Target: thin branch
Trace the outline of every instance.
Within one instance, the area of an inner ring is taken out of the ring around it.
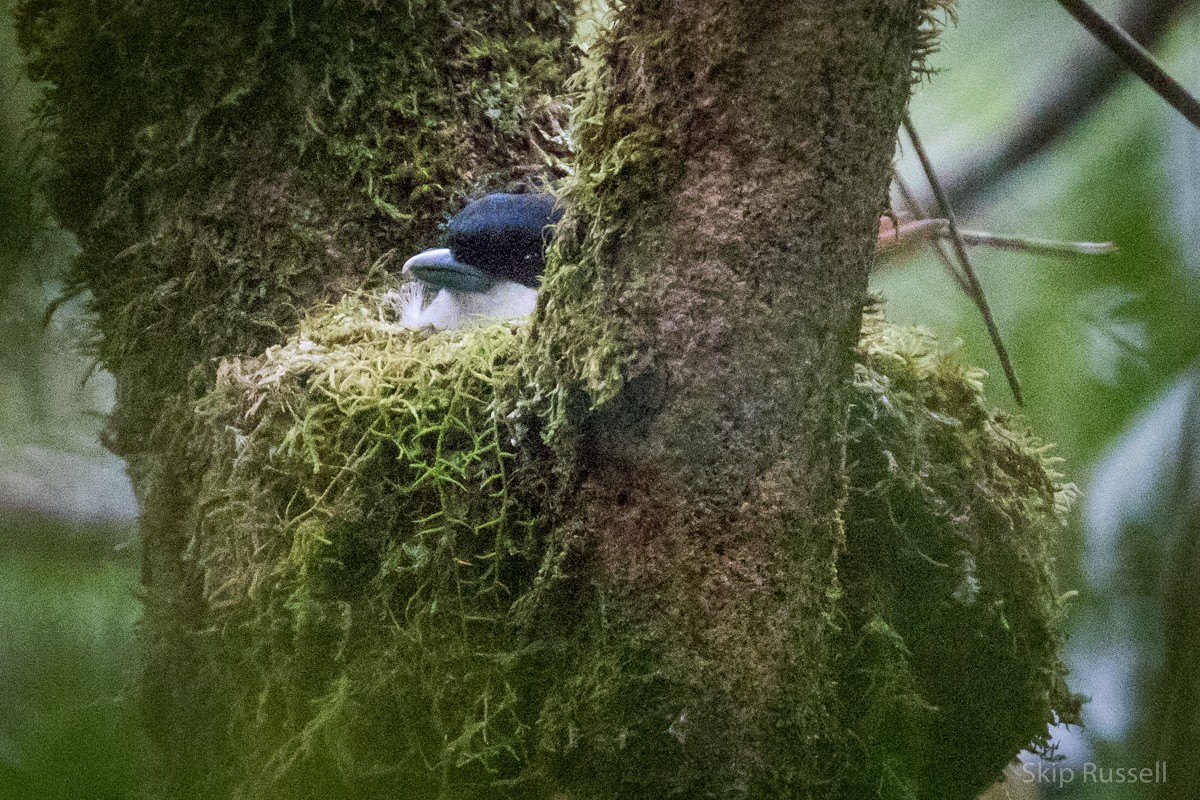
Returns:
[[[1067,11],[1094,36],[1113,51],[1130,70],[1200,130],[1200,101],[1169,75],[1153,55],[1117,25],[1107,21],[1084,0],[1057,0]]]
[[[956,266],[939,239],[932,239],[932,248],[945,269],[955,280],[961,290],[970,297],[971,294],[970,283]],[[917,220],[927,216],[922,205],[915,195],[898,174],[895,178],[896,186],[909,214]]]
[[[1020,384],[1016,376],[1007,350],[995,322],[982,287],[972,266],[954,214],[937,177],[936,172],[906,111],[903,118],[903,124],[936,199],[941,213],[946,220],[951,234],[955,253],[970,286],[970,294],[980,312],[995,350],[1000,361],[1015,401],[1020,406],[1024,405]]]
[[[988,246],[1006,250],[1069,258],[1084,256],[1117,254],[1118,248],[1111,242],[1075,242],[1032,237],[1003,235],[980,231],[960,230],[960,235],[965,243],[972,246]],[[899,246],[912,239],[931,239],[935,241],[952,238],[948,219],[918,219],[902,223],[891,236],[880,238],[880,249],[888,249]]]

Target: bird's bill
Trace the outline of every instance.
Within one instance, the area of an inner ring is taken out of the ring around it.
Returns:
[[[439,248],[425,251],[406,260],[402,272],[411,272],[417,279],[434,288],[447,288],[453,291],[468,292],[485,292],[492,286],[493,281],[487,274],[476,268],[456,260],[448,248]]]

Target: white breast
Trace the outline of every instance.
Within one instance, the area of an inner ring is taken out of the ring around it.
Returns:
[[[537,294],[537,290],[508,280],[498,283],[485,292],[456,292],[449,289],[441,289],[429,304],[425,304],[426,286],[417,280],[401,285],[396,301],[401,324],[411,330],[431,326],[438,329],[455,329],[499,321],[525,318],[534,310]]]

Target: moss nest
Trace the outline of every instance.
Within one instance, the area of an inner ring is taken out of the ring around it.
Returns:
[[[497,327],[429,336],[412,333],[391,322],[392,308],[349,298],[304,320],[297,335],[256,359],[225,361],[218,371],[216,389],[200,403],[192,440],[208,463],[199,493],[197,522],[189,553],[202,575],[209,624],[195,635],[234,732],[235,772],[225,777],[249,796],[289,796],[319,775],[325,787],[422,786],[407,796],[425,796],[440,776],[461,787],[512,779],[529,756],[527,737],[530,668],[513,633],[513,607],[536,577],[545,523],[540,506],[545,490],[522,443],[533,440],[515,378],[525,327]]]
[[[1059,460],[1017,420],[989,408],[984,399],[981,370],[968,368],[923,330],[886,325],[878,314],[868,314],[860,343],[848,445],[850,494],[845,513],[847,544],[839,569],[845,592],[845,633],[857,641],[844,650],[850,731],[860,731],[872,767],[871,785],[895,785],[897,797],[976,797],[1022,747],[1042,752],[1048,745],[1047,726],[1058,722],[1079,723],[1079,698],[1069,692],[1061,659],[1063,598],[1056,592],[1048,541],[1061,525],[1077,491],[1054,469]]]
[[[203,619],[180,618],[194,647],[151,649],[151,671],[185,668],[198,676],[206,713],[153,697],[203,744],[191,783],[196,796],[294,797],[304,796],[414,797],[540,796],[577,751],[621,749],[621,741],[580,742],[588,714],[638,720],[646,701],[605,691],[605,663],[592,663],[587,642],[620,637],[604,627],[603,602],[586,578],[587,553],[553,552],[548,501],[556,491],[551,452],[541,443],[548,402],[526,381],[520,355],[529,346],[527,326],[505,325],[436,334],[402,329],[386,299],[355,295],[311,314],[294,337],[256,357],[222,362],[215,389],[198,404],[191,446],[206,465],[187,555],[203,578]],[[1044,746],[1047,724],[1076,713],[1058,657],[1060,602],[1053,585],[1046,543],[1071,496],[1037,439],[984,403],[979,372],[967,369],[920,331],[890,326],[871,316],[860,346],[849,440],[851,495],[845,513],[847,544],[841,563],[841,712],[845,720],[840,797],[973,797],[1023,746]]]

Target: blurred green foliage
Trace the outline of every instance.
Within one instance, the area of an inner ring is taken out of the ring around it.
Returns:
[[[7,515],[0,522],[0,800],[103,800],[134,797],[144,776],[147,752],[133,690],[140,660],[133,632],[141,608],[137,597],[137,553],[131,545],[133,533],[127,529],[74,526],[37,518]]]
[[[114,549],[134,542],[129,528],[79,523],[99,507],[105,517],[115,508],[107,499],[87,502],[72,485],[85,472],[96,486],[123,488],[120,461],[104,454],[98,440],[102,412],[111,402],[111,384],[105,374],[84,384],[91,363],[78,349],[87,332],[77,307],[63,309],[46,325],[43,319],[75,250],[73,238],[51,226],[33,185],[39,168],[37,144],[30,134],[30,112],[36,89],[24,78],[7,2],[0,5],[0,245],[0,523],[0,800],[114,800],[138,796],[148,754],[132,692],[140,658],[134,629],[139,614],[136,548]],[[64,507],[72,516],[64,521],[14,510],[32,499],[38,507]],[[80,465],[78,474],[62,466]]]
[[[1080,475],[1128,420],[1200,351],[1194,328],[1179,321],[1194,319],[1200,309],[1171,232],[1164,159],[1166,126],[1174,113],[1147,88],[1129,78],[1095,116],[1082,121],[1066,141],[996,187],[977,210],[963,219],[964,226],[988,231],[1118,243],[1120,255],[1066,261],[998,251],[975,250],[975,261],[1025,387],[1028,405],[1024,411],[1039,432],[1057,443],[1075,475]],[[965,149],[1011,133],[1035,98],[1075,64],[1075,50],[1090,41],[1054,3],[1031,0],[1000,4],[962,0],[959,27],[945,37],[939,62],[944,71],[916,92],[912,115],[945,172],[950,174]],[[999,366],[971,303],[954,289],[932,257],[924,253],[913,263],[879,273],[874,286],[888,298],[891,320],[920,323],[962,338],[968,359],[999,376]],[[920,182],[912,154],[905,152],[900,171],[915,185]],[[992,381],[994,400],[1010,404],[1000,381]],[[1179,25],[1200,25],[1195,13]]]

